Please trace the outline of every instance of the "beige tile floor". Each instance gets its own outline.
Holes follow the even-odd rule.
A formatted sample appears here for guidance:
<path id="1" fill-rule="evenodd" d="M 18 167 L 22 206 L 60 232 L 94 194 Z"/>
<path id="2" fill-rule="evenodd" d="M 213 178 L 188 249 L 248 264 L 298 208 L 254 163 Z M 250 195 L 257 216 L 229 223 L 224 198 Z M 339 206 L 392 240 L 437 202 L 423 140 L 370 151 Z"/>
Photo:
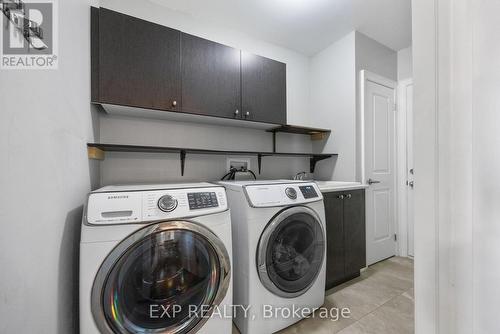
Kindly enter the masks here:
<path id="1" fill-rule="evenodd" d="M 406 258 L 394 257 L 369 267 L 357 278 L 327 292 L 324 307 L 350 308 L 351 314 L 349 318 L 340 318 L 336 321 L 326 318 L 321 319 L 317 317 L 305 319 L 283 330 L 280 334 L 314 333 L 325 334 L 410 334 L 414 332 L 413 260 Z M 234 327 L 233 334 L 238 332 Z"/>

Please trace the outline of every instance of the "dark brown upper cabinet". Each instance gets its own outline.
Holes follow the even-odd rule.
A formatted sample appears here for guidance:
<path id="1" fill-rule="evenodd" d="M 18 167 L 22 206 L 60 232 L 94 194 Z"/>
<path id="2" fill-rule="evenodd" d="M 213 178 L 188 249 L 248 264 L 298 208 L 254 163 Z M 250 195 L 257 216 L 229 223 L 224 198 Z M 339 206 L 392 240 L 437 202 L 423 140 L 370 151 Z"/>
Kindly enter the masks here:
<path id="1" fill-rule="evenodd" d="M 182 69 L 182 110 L 185 112 L 229 118 L 239 118 L 241 107 L 241 86 L 240 51 L 230 47 L 188 34 L 182 33 L 181 41 Z"/>
<path id="2" fill-rule="evenodd" d="M 286 124 L 286 65 L 280 62 L 245 52 L 241 52 L 242 82 L 242 116 L 244 119 L 277 124 Z"/>
<path id="3" fill-rule="evenodd" d="M 243 52 L 239 50 L 153 23 L 103 8 L 91 8 L 91 43 L 92 102 L 97 103 L 133 107 L 137 108 L 137 115 L 141 114 L 142 108 L 224 118 L 234 118 L 240 120 L 282 125 L 286 124 L 286 65 L 280 62 Z"/>
<path id="4" fill-rule="evenodd" d="M 180 31 L 169 28 L 103 8 L 98 9 L 92 8 L 92 62 L 93 76 L 92 84 L 93 102 L 174 111 L 181 110 L 181 70 Z"/>

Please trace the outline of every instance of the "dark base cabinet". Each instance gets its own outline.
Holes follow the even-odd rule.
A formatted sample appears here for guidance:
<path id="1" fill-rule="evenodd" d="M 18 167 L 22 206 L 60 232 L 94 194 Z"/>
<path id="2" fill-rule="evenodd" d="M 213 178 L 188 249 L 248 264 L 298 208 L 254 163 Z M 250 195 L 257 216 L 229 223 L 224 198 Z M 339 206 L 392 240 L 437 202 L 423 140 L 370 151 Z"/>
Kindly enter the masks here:
<path id="1" fill-rule="evenodd" d="M 330 289 L 360 275 L 360 270 L 366 266 L 366 239 L 365 216 L 365 190 L 351 190 L 353 191 L 331 192 L 323 194 L 324 198 L 326 221 L 327 247 L 326 282 L 326 289 Z"/>
<path id="2" fill-rule="evenodd" d="M 343 210 L 343 201 L 340 197 L 340 193 L 323 193 L 324 198 L 326 221 L 327 247 L 326 283 L 327 289 L 332 287 L 339 282 L 343 280 L 345 272 L 344 241 Z"/>

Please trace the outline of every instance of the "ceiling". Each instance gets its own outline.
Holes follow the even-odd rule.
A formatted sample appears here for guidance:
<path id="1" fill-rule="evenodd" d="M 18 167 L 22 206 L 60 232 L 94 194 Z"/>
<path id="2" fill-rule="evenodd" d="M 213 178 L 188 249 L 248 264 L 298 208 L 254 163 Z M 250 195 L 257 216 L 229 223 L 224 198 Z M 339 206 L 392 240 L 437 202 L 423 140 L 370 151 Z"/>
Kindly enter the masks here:
<path id="1" fill-rule="evenodd" d="M 173 10 L 178 11 L 199 19 L 210 21 L 272 43 L 309 55 L 315 54 L 353 30 L 357 30 L 396 51 L 409 46 L 411 42 L 411 0 L 151 0 Z"/>

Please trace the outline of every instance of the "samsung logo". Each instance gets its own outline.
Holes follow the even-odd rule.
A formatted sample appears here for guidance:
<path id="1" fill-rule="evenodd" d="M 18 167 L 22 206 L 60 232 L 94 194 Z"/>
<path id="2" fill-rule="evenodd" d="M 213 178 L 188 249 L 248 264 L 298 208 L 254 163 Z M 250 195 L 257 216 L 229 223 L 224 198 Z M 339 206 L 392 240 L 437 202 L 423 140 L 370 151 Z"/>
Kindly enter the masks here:
<path id="1" fill-rule="evenodd" d="M 116 195 L 112 196 L 108 196 L 108 199 L 125 199 L 129 197 L 128 195 Z"/>

